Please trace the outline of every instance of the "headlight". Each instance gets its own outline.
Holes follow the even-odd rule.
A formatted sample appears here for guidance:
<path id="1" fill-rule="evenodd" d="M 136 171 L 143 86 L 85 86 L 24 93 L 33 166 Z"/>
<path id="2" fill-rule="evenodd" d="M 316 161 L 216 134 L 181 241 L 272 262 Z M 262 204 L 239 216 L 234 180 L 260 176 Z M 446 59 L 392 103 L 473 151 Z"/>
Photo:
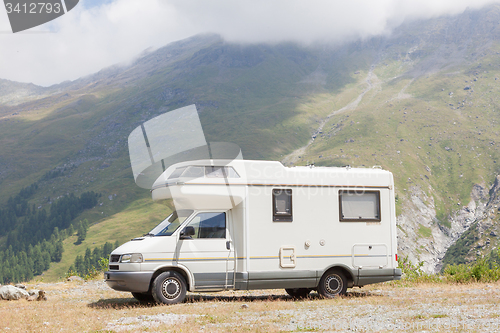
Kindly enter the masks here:
<path id="1" fill-rule="evenodd" d="M 143 258 L 142 254 L 138 253 L 133 253 L 135 254 L 125 254 L 121 256 L 121 258 L 120 262 L 123 263 L 139 263 L 143 262 Z"/>

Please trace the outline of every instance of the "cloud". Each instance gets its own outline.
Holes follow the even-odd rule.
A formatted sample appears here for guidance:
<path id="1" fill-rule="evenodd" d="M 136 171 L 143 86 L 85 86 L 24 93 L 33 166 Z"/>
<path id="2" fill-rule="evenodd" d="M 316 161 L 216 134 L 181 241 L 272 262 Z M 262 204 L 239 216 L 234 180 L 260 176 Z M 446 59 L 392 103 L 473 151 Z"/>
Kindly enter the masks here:
<path id="1" fill-rule="evenodd" d="M 114 64 L 126 62 L 147 48 L 162 46 L 170 42 L 188 37 L 199 32 L 191 27 L 188 19 L 179 14 L 175 8 L 165 1 L 155 0 L 122 0 L 96 7 L 76 6 L 73 10 L 48 24 L 18 34 L 0 33 L 0 78 L 24 82 L 31 82 L 42 85 L 48 85 L 75 79 L 98 71 L 103 68 Z M 5 19 L 0 16 L 0 29 L 4 32 L 11 29 L 5 22 L 7 15 Z"/>
<path id="2" fill-rule="evenodd" d="M 120 0 L 100 2 L 92 0 L 81 0 L 79 5 L 65 15 L 47 24 L 23 33 L 11 34 L 6 12 L 0 7 L 0 78 L 43 85 L 48 85 L 70 80 L 96 72 L 105 67 L 129 61 L 147 48 L 156 48 L 198 33 L 218 33 L 229 41 L 249 43 L 291 41 L 301 43 L 326 42 L 337 43 L 389 33 L 405 20 L 426 18 L 462 13 L 467 7 L 478 8 L 500 0 L 337 0 L 212 0 L 208 1 L 162 0 Z"/>
<path id="3" fill-rule="evenodd" d="M 429 18 L 447 14 L 451 15 L 463 12 L 467 7 L 476 8 L 499 1 L 491 0 L 353 0 L 346 1 L 318 0 L 277 0 L 271 1 L 265 0 L 237 1 L 213 0 L 201 10 L 197 9 L 200 4 L 186 1 L 176 3 L 176 8 L 182 13 L 192 19 L 197 28 L 208 30 L 219 33 L 227 39 L 232 41 L 255 42 L 274 42 L 286 40 L 307 43 L 319 41 L 332 42 L 340 42 L 355 38 L 366 38 L 387 33 L 407 19 Z"/>

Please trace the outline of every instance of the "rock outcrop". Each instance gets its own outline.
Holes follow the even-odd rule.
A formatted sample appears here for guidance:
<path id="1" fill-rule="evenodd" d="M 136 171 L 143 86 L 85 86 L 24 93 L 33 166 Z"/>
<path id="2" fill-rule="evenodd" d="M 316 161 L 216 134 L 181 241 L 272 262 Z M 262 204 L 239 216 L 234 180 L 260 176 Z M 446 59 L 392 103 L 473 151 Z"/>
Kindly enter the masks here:
<path id="1" fill-rule="evenodd" d="M 420 187 L 413 187 L 409 188 L 411 201 L 404 204 L 403 213 L 397 218 L 398 230 L 398 251 L 401 255 L 408 256 L 413 263 L 424 262 L 422 269 L 428 273 L 436 273 L 440 271 L 442 266 L 441 260 L 443 259 L 449 247 L 456 241 L 477 221 L 482 217 L 487 208 L 488 196 L 486 187 L 477 184 L 473 186 L 469 203 L 453 213 L 449 216 L 446 224 L 437 220 L 433 195 L 428 196 Z M 429 188 L 429 192 L 432 193 L 432 188 Z M 500 183 L 497 187 L 500 189 Z"/>
<path id="2" fill-rule="evenodd" d="M 45 291 L 41 290 L 31 290 L 27 291 L 25 286 L 21 284 L 16 284 L 15 286 L 9 285 L 5 285 L 0 287 L 0 300 L 16 300 L 25 299 L 29 301 L 46 301 L 47 299 Z"/>
<path id="3" fill-rule="evenodd" d="M 26 299 L 30 296 L 28 292 L 26 290 L 13 286 L 9 285 L 5 285 L 5 286 L 0 287 L 0 298 L 4 300 L 13 300 Z"/>

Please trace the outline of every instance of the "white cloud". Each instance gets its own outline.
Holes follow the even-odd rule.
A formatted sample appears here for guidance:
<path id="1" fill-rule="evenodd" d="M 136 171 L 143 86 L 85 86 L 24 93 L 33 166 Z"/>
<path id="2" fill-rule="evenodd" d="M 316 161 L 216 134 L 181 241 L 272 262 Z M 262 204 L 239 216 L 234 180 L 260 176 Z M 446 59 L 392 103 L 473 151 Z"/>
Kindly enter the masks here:
<path id="1" fill-rule="evenodd" d="M 4 33 L 0 34 L 0 78 L 46 85 L 74 79 L 98 71 L 104 67 L 128 61 L 146 48 L 162 46 L 172 41 L 188 37 L 199 32 L 191 27 L 188 19 L 178 14 L 176 8 L 166 2 L 157 0 L 119 0 L 104 6 L 87 9 L 83 6 L 76 6 L 73 10 L 48 24 L 23 32 L 15 34 Z M 11 28 L 1 23 L 0 28 L 4 32 Z M 4 19 L 0 16 L 0 21 L 4 24 Z M 53 29 L 54 33 L 46 32 Z"/>
<path id="2" fill-rule="evenodd" d="M 107 66 L 128 61 L 148 47 L 159 47 L 173 41 L 185 38 L 198 33 L 211 32 L 220 34 L 228 40 L 248 43 L 290 41 L 309 43 L 317 41 L 338 42 L 388 33 L 405 19 L 427 18 L 447 14 L 458 14 L 468 7 L 477 8 L 500 0 L 294 0 L 173 0 L 118 0 L 98 6 L 86 6 L 83 0 L 73 10 L 52 22 L 24 33 L 11 34 L 6 12 L 0 7 L 0 77 L 17 81 L 48 85 L 94 73 Z M 55 33 L 35 33 L 50 29 Z"/>
<path id="3" fill-rule="evenodd" d="M 328 0 L 276 0 L 272 1 L 264 0 L 240 1 L 213 0 L 200 11 L 192 1 L 182 1 L 176 2 L 176 7 L 181 13 L 194 19 L 194 24 L 200 29 L 210 30 L 222 34 L 227 40 L 253 42 L 271 42 L 287 40 L 307 43 L 317 41 L 343 41 L 347 39 L 369 37 L 387 32 L 407 19 L 428 18 L 448 14 L 457 14 L 463 12 L 467 7 L 478 8 L 488 4 L 500 1 L 496 0 L 340 0 L 336 1 Z"/>

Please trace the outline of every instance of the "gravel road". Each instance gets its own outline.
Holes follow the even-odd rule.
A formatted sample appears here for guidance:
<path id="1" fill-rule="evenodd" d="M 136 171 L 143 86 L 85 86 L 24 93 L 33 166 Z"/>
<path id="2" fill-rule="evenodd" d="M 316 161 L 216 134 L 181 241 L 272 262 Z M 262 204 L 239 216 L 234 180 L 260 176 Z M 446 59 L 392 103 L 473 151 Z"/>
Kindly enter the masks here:
<path id="1" fill-rule="evenodd" d="M 463 285 L 438 283 L 434 284 L 418 284 L 406 286 L 402 283 L 381 284 L 362 289 L 356 288 L 349 291 L 347 296 L 330 300 L 322 299 L 315 293 L 305 300 L 293 300 L 281 290 L 231 291 L 219 293 L 189 294 L 187 302 L 172 306 L 140 304 L 127 293 L 113 291 L 102 281 L 80 282 L 40 283 L 27 286 L 31 288 L 45 290 L 48 298 L 47 302 L 7 301 L 0 302 L 0 331 L 56 331 L 69 332 L 92 331 L 129 332 L 155 331 L 212 332 L 256 331 L 275 332 L 303 331 L 338 332 L 389 332 L 393 331 L 416 332 L 500 332 L 500 283 Z M 18 318 L 32 318 L 29 320 L 15 320 Z"/>

